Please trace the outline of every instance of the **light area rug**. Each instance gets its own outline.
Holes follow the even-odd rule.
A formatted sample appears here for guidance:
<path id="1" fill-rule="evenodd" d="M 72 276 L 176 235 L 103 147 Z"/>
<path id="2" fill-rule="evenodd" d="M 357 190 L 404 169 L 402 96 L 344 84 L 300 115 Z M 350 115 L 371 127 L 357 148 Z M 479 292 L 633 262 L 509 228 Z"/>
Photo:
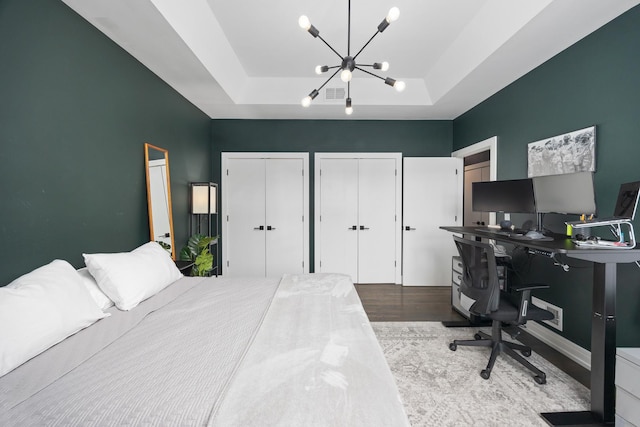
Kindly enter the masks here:
<path id="1" fill-rule="evenodd" d="M 540 416 L 539 412 L 576 411 L 588 410 L 590 405 L 590 390 L 534 352 L 528 360 L 547 374 L 547 383 L 541 386 L 535 382 L 529 370 L 505 355 L 500 355 L 488 380 L 481 378 L 479 372 L 486 367 L 490 352 L 490 348 L 468 347 L 458 346 L 457 352 L 451 351 L 447 345 L 454 339 L 472 339 L 475 332 L 481 329 L 490 334 L 490 328 L 445 328 L 440 322 L 371 322 L 395 379 L 409 419 L 413 427 L 436 426 L 548 426 Z"/>

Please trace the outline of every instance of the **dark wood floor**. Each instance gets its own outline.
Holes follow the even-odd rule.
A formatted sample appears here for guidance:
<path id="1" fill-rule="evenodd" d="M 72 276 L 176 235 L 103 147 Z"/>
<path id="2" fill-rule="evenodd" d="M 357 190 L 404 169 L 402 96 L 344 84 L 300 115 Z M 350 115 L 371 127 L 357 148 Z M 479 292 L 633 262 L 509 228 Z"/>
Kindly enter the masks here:
<path id="1" fill-rule="evenodd" d="M 451 287 L 406 287 L 390 284 L 363 284 L 355 286 L 370 321 L 460 321 L 466 320 L 451 308 Z M 589 371 L 565 356 L 524 331 L 517 337 L 520 341 L 531 347 L 533 351 L 539 354 L 587 387 L 590 385 L 590 375 Z"/>

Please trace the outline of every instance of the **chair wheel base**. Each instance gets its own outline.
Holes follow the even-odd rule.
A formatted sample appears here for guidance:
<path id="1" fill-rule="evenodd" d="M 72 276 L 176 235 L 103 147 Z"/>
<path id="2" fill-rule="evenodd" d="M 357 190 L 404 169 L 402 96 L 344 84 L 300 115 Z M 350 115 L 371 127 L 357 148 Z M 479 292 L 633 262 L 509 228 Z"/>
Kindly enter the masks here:
<path id="1" fill-rule="evenodd" d="M 456 351 L 457 349 L 457 345 L 454 343 L 450 343 L 449 345 L 449 349 L 452 351 Z"/>
<path id="2" fill-rule="evenodd" d="M 480 375 L 483 379 L 488 380 L 490 377 L 490 371 L 489 371 L 485 369 L 480 372 Z"/>
<path id="3" fill-rule="evenodd" d="M 521 351 L 522 355 L 526 357 L 530 357 L 532 353 L 530 349 L 526 350 L 523 350 Z"/>
<path id="4" fill-rule="evenodd" d="M 544 374 L 540 375 L 538 375 L 534 376 L 534 378 L 535 382 L 541 385 L 546 384 L 546 375 Z"/>

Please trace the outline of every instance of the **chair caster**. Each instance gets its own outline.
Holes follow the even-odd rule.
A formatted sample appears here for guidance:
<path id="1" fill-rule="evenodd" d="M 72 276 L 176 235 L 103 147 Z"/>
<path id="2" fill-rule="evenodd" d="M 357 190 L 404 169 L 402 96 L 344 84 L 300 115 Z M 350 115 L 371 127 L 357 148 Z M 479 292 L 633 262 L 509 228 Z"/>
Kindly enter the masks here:
<path id="1" fill-rule="evenodd" d="M 546 376 L 543 372 L 543 374 L 535 376 L 534 377 L 535 382 L 541 385 L 546 384 Z"/>
<path id="2" fill-rule="evenodd" d="M 452 351 L 456 351 L 457 349 L 457 345 L 454 343 L 450 343 L 449 345 L 449 349 Z"/>
<path id="3" fill-rule="evenodd" d="M 490 377 L 490 371 L 489 371 L 485 369 L 480 372 L 480 375 L 483 379 L 488 380 Z"/>
<path id="4" fill-rule="evenodd" d="M 474 334 L 474 339 L 477 340 L 481 340 L 482 338 L 482 337 L 479 333 L 475 333 L 477 334 Z"/>
<path id="5" fill-rule="evenodd" d="M 528 350 L 523 350 L 521 351 L 522 355 L 526 357 L 530 357 L 532 353 L 531 349 L 526 349 Z"/>

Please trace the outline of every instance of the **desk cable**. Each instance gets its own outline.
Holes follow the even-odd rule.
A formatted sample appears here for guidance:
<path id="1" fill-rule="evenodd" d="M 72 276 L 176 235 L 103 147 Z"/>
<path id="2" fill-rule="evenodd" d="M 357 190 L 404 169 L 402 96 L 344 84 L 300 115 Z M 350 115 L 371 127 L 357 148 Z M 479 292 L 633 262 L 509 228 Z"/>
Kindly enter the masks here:
<path id="1" fill-rule="evenodd" d="M 570 270 L 570 266 L 568 264 L 560 262 L 556 257 L 557 254 L 555 252 L 551 257 L 551 258 L 554 262 L 554 266 L 559 266 L 564 270 L 562 271 L 567 272 Z"/>

